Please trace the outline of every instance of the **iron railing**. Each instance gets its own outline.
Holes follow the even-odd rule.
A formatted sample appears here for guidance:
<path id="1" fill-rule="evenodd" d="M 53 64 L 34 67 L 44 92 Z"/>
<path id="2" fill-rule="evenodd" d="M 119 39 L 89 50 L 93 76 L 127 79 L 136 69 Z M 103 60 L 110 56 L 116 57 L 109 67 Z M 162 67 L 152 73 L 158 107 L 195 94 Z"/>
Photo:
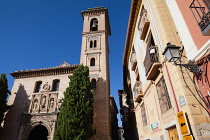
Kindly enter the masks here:
<path id="1" fill-rule="evenodd" d="M 155 62 L 159 62 L 159 58 L 158 47 L 156 46 L 150 46 L 147 48 L 146 55 L 144 60 L 144 64 L 146 75 L 147 75 L 152 66 Z"/>
<path id="2" fill-rule="evenodd" d="M 202 0 L 193 0 L 189 8 L 191 9 L 191 11 L 193 14 L 202 32 L 210 23 L 210 4 L 207 2 L 209 1 L 203 0 L 203 2 L 199 2 Z"/>

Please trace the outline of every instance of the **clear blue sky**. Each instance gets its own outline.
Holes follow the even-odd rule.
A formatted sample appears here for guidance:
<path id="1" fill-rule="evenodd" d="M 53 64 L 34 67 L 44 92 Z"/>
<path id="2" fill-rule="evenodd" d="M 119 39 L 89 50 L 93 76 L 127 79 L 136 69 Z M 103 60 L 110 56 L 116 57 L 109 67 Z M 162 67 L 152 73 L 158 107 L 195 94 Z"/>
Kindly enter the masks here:
<path id="1" fill-rule="evenodd" d="M 30 69 L 37 69 L 57 66 L 65 61 L 71 64 L 79 64 L 80 56 L 83 21 L 81 14 L 81 11 L 91 8 L 103 6 L 108 9 L 112 36 L 109 37 L 110 57 L 110 65 L 111 87 L 111 95 L 115 97 L 115 100 L 119 108 L 118 93 L 118 89 L 122 89 L 122 59 L 126 36 L 129 15 L 131 2 L 130 0 L 0 0 L 0 73 L 6 73 L 9 83 L 9 87 L 11 90 L 14 80 L 9 74 L 14 71 Z"/>

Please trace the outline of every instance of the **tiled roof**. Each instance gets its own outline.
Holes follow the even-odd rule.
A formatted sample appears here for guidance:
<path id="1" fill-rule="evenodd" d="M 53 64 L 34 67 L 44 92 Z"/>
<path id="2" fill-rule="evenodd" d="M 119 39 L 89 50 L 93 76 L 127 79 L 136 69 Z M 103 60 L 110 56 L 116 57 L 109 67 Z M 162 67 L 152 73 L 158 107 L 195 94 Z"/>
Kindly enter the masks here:
<path id="1" fill-rule="evenodd" d="M 15 79 L 24 78 L 33 77 L 46 76 L 53 75 L 68 74 L 72 73 L 73 70 L 78 67 L 79 64 L 71 65 L 66 62 L 64 62 L 60 65 L 55 67 L 44 68 L 38 69 L 25 70 L 15 71 L 11 73 L 10 73 Z"/>

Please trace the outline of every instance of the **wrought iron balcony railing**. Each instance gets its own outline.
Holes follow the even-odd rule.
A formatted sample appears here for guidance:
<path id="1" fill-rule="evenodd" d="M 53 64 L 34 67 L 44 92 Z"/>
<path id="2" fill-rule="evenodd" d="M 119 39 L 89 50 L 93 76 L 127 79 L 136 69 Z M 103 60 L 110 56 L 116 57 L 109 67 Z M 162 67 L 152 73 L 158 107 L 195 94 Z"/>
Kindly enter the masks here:
<path id="1" fill-rule="evenodd" d="M 144 65 L 146 74 L 147 75 L 153 64 L 153 63 L 158 62 L 159 62 L 159 60 L 158 47 L 156 46 L 151 46 L 147 49 L 146 54 L 144 61 Z"/>
<path id="2" fill-rule="evenodd" d="M 204 0 L 203 1 L 199 0 L 193 0 L 190 6 L 191 11 L 193 14 L 197 22 L 199 27 L 200 27 L 201 31 L 207 30 L 204 33 L 202 32 L 203 35 L 207 35 L 210 33 L 206 34 L 206 32 L 209 32 L 210 28 L 210 3 L 209 5 L 208 1 Z M 208 30 L 205 29 L 208 28 Z"/>

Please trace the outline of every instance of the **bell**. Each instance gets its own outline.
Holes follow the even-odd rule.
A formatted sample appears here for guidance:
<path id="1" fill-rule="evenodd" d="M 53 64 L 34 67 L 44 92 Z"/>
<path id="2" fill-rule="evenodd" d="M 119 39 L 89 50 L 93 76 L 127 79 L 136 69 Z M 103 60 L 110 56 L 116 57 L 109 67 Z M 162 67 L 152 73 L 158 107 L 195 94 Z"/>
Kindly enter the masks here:
<path id="1" fill-rule="evenodd" d="M 94 22 L 92 25 L 92 28 L 96 27 L 96 24 Z"/>
<path id="2" fill-rule="evenodd" d="M 93 21 L 92 27 L 97 27 L 97 21 Z"/>

